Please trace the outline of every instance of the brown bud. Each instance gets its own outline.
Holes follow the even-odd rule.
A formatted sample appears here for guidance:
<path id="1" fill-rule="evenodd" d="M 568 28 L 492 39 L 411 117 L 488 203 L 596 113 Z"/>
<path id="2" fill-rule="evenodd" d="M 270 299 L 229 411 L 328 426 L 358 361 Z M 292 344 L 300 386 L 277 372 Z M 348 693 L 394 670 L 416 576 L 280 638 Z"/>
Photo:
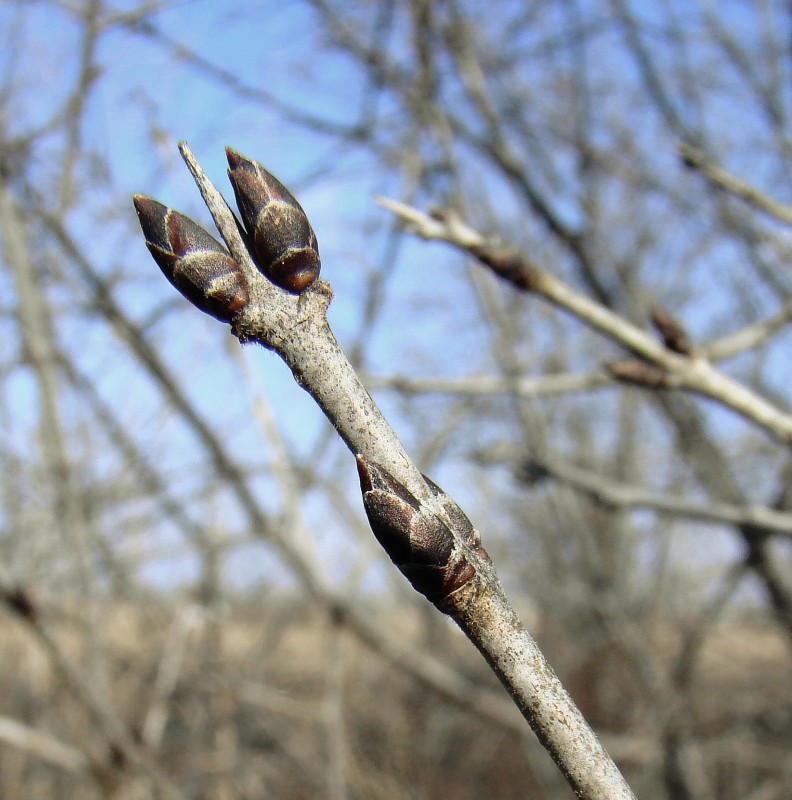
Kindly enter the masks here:
<path id="1" fill-rule="evenodd" d="M 451 521 L 454 530 L 468 548 L 474 552 L 478 557 L 487 562 L 491 562 L 490 556 L 482 545 L 480 533 L 473 525 L 467 516 L 458 504 L 433 481 L 428 476 L 422 475 L 425 481 Z"/>
<path id="2" fill-rule="evenodd" d="M 455 539 L 454 533 L 443 518 L 422 504 L 384 468 L 357 455 L 357 462 L 365 510 L 373 532 L 391 559 L 415 589 L 435 604 L 439 604 L 453 592 L 461 588 L 475 576 L 475 569 Z M 469 538 L 473 529 L 463 512 L 459 512 L 469 528 L 458 533 Z M 434 484 L 429 484 L 433 491 L 443 492 Z M 457 517 L 451 517 L 452 523 L 457 524 Z"/>
<path id="3" fill-rule="evenodd" d="M 669 377 L 667 372 L 661 368 L 653 366 L 641 361 L 628 359 L 609 363 L 607 367 L 613 376 L 620 380 L 645 386 L 649 388 L 667 388 L 669 384 Z"/>
<path id="4" fill-rule="evenodd" d="M 279 180 L 259 164 L 246 158 L 230 148 L 225 148 L 230 168 L 228 174 L 234 190 L 241 216 L 248 233 L 258 265 L 266 276 L 275 284 L 295 294 L 303 292 L 319 277 L 320 261 L 317 240 L 305 213 L 295 198 Z"/>
<path id="5" fill-rule="evenodd" d="M 650 312 L 653 325 L 661 336 L 666 347 L 675 352 L 685 355 L 691 355 L 693 351 L 693 346 L 689 335 L 681 323 L 676 319 L 658 307 L 653 305 Z"/>
<path id="6" fill-rule="evenodd" d="M 241 268 L 220 243 L 200 226 L 184 215 L 150 198 L 136 195 L 133 200 L 148 249 L 166 277 L 186 298 L 201 310 L 224 322 L 231 322 L 238 311 L 249 302 L 247 283 Z"/>

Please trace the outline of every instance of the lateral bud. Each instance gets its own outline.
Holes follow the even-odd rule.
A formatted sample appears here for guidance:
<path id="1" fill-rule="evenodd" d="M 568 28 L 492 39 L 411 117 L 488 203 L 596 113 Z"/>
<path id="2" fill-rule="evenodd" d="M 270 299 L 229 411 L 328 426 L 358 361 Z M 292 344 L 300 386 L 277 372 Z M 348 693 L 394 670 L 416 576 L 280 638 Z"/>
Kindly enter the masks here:
<path id="1" fill-rule="evenodd" d="M 373 533 L 393 562 L 415 589 L 439 607 L 449 596 L 469 583 L 476 576 L 476 570 L 464 548 L 455 540 L 455 532 L 464 545 L 474 551 L 479 557 L 489 560 L 472 525 L 458 506 L 430 480 L 426 479 L 431 491 L 439 498 L 455 529 L 450 528 L 446 520 L 424 505 L 385 468 L 358 455 L 356 459 L 363 496 L 364 507 Z"/>
<path id="2" fill-rule="evenodd" d="M 667 348 L 677 353 L 689 356 L 693 354 L 693 346 L 691 338 L 681 322 L 654 304 L 650 310 L 651 322 L 662 338 L 664 343 Z"/>
<path id="3" fill-rule="evenodd" d="M 285 186 L 273 175 L 257 162 L 248 159 L 230 148 L 226 148 L 229 167 L 228 175 L 233 187 L 240 213 L 250 239 L 257 262 L 262 271 L 273 283 L 295 294 L 301 294 L 318 278 L 321 266 L 316 236 L 302 207 Z"/>
<path id="4" fill-rule="evenodd" d="M 149 251 L 165 276 L 177 290 L 199 309 L 223 322 L 232 322 L 236 313 L 249 303 L 249 290 L 241 268 L 220 243 L 199 225 L 184 215 L 148 197 L 135 195 L 133 200 Z"/>
<path id="5" fill-rule="evenodd" d="M 669 388 L 670 382 L 668 373 L 661 368 L 634 359 L 626 359 L 608 363 L 606 366 L 614 378 L 629 383 L 641 385 L 652 389 Z"/>

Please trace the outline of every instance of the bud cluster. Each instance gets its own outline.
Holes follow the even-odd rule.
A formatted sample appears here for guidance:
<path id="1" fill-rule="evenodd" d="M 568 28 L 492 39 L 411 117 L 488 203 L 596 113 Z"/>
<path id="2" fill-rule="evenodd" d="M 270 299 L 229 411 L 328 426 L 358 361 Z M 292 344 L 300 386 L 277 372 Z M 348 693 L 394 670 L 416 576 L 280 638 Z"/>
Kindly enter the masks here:
<path id="1" fill-rule="evenodd" d="M 294 294 L 301 294 L 318 278 L 320 267 L 317 240 L 305 213 L 291 193 L 265 168 L 227 147 L 229 167 L 228 175 L 233 187 L 253 261 L 271 282 Z M 169 281 L 199 309 L 222 321 L 233 322 L 235 316 L 250 300 L 249 286 L 242 267 L 233 259 L 224 246 L 199 225 L 184 215 L 148 197 L 136 195 L 133 200 L 149 251 Z"/>

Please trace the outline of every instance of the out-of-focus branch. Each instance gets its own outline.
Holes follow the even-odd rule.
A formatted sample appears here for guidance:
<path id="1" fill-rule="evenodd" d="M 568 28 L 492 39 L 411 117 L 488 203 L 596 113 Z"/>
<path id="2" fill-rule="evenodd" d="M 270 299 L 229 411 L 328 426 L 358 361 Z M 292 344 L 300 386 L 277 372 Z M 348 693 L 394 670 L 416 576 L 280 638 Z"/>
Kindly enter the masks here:
<path id="1" fill-rule="evenodd" d="M 618 509 L 646 508 L 673 515 L 706 522 L 730 525 L 746 525 L 757 526 L 769 532 L 792 538 L 792 513 L 757 505 L 743 506 L 714 501 L 704 505 L 646 490 L 639 486 L 627 484 L 604 476 L 590 469 L 582 468 L 556 457 L 541 457 L 522 463 L 521 468 L 533 481 L 545 475 L 564 482 L 590 495 L 598 501 Z M 482 456 L 486 459 L 507 457 L 511 460 L 518 458 L 518 454 L 486 453 Z"/>
<path id="2" fill-rule="evenodd" d="M 703 395 L 723 404 L 764 429 L 774 438 L 788 446 L 792 441 L 792 415 L 782 411 L 748 388 L 717 370 L 706 360 L 677 353 L 657 341 L 644 331 L 604 306 L 578 292 L 548 272 L 541 269 L 516 250 L 490 240 L 464 222 L 452 212 L 439 211 L 429 214 L 391 199 L 379 198 L 379 203 L 404 221 L 410 231 L 424 239 L 444 241 L 475 257 L 495 273 L 523 291 L 533 293 L 576 316 L 583 322 L 649 363 L 652 377 L 643 382 L 656 388 L 677 388 Z M 635 370 L 629 374 L 615 373 L 617 377 L 641 384 L 641 377 Z"/>
<path id="3" fill-rule="evenodd" d="M 732 462 L 728 459 L 715 438 L 709 432 L 702 414 L 686 397 L 658 394 L 655 400 L 675 427 L 678 446 L 698 481 L 713 497 L 722 498 L 733 504 L 744 504 L 744 493 L 733 471 Z M 745 563 L 757 574 L 767 592 L 774 615 L 792 643 L 792 594 L 782 567 L 778 563 L 772 548 L 769 532 L 759 526 L 745 524 L 737 526 L 745 547 Z M 783 489 L 773 507 L 781 509 L 788 508 Z M 788 476 L 782 475 L 782 487 L 789 484 Z"/>
<path id="4" fill-rule="evenodd" d="M 76 561 L 79 589 L 85 613 L 81 623 L 88 650 L 87 669 L 96 692 L 107 686 L 107 673 L 103 649 L 98 635 L 96 589 L 93 560 L 86 519 L 80 498 L 79 479 L 70 458 L 61 406 L 55 329 L 46 294 L 39 285 L 34 261 L 29 246 L 26 219 L 8 184 L 0 178 L 0 228 L 6 262 L 13 276 L 17 299 L 17 309 L 24 352 L 31 366 L 37 388 L 42 449 L 54 495 L 52 525 L 70 545 L 71 555 Z"/>
<path id="5" fill-rule="evenodd" d="M 141 735 L 142 741 L 154 750 L 160 745 L 169 713 L 169 703 L 180 676 L 185 658 L 189 637 L 200 623 L 199 612 L 194 606 L 189 606 L 178 612 L 167 638 L 154 683 L 151 700 L 142 726 Z"/>
<path id="6" fill-rule="evenodd" d="M 108 13 L 107 27 L 127 27 L 136 34 L 145 37 L 173 55 L 176 60 L 188 64 L 242 99 L 256 102 L 277 112 L 282 118 L 319 133 L 351 140 L 361 138 L 365 130 L 364 126 L 347 125 L 312 113 L 280 99 L 276 93 L 268 91 L 260 85 L 243 80 L 236 72 L 214 63 L 199 51 L 191 48 L 169 36 L 151 20 L 156 16 L 154 11 L 143 16 L 140 12 L 126 13 Z"/>
<path id="7" fill-rule="evenodd" d="M 120 771 L 133 765 L 152 782 L 163 797 L 173 800 L 181 800 L 182 794 L 168 779 L 146 749 L 140 746 L 125 723 L 115 714 L 105 699 L 98 695 L 92 683 L 68 657 L 42 620 L 38 604 L 26 588 L 13 585 L 5 575 L 0 572 L 0 603 L 23 623 L 45 653 L 53 667 L 78 701 L 90 716 L 106 741 L 108 752 L 108 760 L 112 767 L 97 765 L 98 770 Z"/>
<path id="8" fill-rule="evenodd" d="M 792 299 L 783 305 L 780 311 L 768 318 L 747 326 L 721 338 L 700 347 L 698 351 L 701 356 L 711 361 L 717 361 L 724 360 L 761 345 L 776 333 L 785 327 L 792 319 Z"/>
<path id="9" fill-rule="evenodd" d="M 629 4 L 623 0 L 611 0 L 610 4 L 616 18 L 621 25 L 628 46 L 636 61 L 640 76 L 648 94 L 652 99 L 657 109 L 671 129 L 682 135 L 688 132 L 687 126 L 677 106 L 672 100 L 672 96 L 665 88 L 662 77 L 663 73 L 657 68 L 651 53 L 642 41 L 640 29 L 630 11 Z"/>
<path id="10" fill-rule="evenodd" d="M 86 772 L 90 766 L 90 760 L 78 749 L 62 742 L 51 736 L 10 717 L 2 716 L 0 720 L 0 740 L 9 745 L 25 751 L 35 757 L 72 772 L 79 773 Z"/>
<path id="11" fill-rule="evenodd" d="M 91 97 L 91 90 L 101 73 L 96 62 L 96 54 L 100 38 L 100 19 L 103 3 L 99 0 L 90 0 L 86 6 L 82 20 L 84 27 L 81 50 L 79 76 L 75 87 L 65 107 L 66 119 L 67 140 L 61 173 L 60 200 L 61 212 L 70 207 L 74 200 L 74 178 L 73 171 L 82 148 L 82 127 L 84 123 L 84 108 Z"/>
<path id="12" fill-rule="evenodd" d="M 775 200 L 763 192 L 720 167 L 702 150 L 688 143 L 681 143 L 678 147 L 679 152 L 685 164 L 701 173 L 711 184 L 737 197 L 757 209 L 788 225 L 792 225 L 792 208 Z"/>
<path id="13" fill-rule="evenodd" d="M 605 373 L 597 372 L 588 374 L 568 373 L 550 374 L 539 377 L 517 377 L 508 381 L 500 377 L 482 376 L 452 379 L 430 378 L 414 378 L 407 376 L 382 376 L 365 373 L 360 377 L 369 389 L 390 389 L 407 394 L 420 394 L 439 393 L 453 395 L 514 395 L 524 398 L 576 393 L 597 390 L 614 385 L 614 379 Z"/>

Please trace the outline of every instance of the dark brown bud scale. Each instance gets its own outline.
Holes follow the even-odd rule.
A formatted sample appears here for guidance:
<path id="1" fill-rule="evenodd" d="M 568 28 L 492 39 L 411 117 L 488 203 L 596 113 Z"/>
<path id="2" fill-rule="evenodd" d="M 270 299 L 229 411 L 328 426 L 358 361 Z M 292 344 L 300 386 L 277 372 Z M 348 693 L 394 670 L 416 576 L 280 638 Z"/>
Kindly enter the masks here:
<path id="1" fill-rule="evenodd" d="M 365 509 L 373 532 L 387 554 L 416 590 L 436 604 L 440 604 L 454 592 L 468 584 L 476 574 L 475 566 L 471 564 L 463 547 L 459 547 L 458 540 L 487 560 L 486 552 L 481 548 L 478 534 L 462 511 L 437 485 L 427 479 L 427 483 L 432 491 L 439 499 L 444 511 L 453 510 L 449 515 L 453 531 L 444 518 L 422 504 L 383 467 L 358 456 L 357 461 Z"/>
<path id="2" fill-rule="evenodd" d="M 220 243 L 199 225 L 184 215 L 152 199 L 138 195 L 134 197 L 134 203 L 148 249 L 166 277 L 186 298 L 201 310 L 222 321 L 231 322 L 235 314 L 249 302 L 249 290 L 241 268 Z"/>
<path id="3" fill-rule="evenodd" d="M 295 294 L 303 292 L 318 278 L 321 267 L 317 240 L 304 211 L 298 202 L 285 186 L 262 166 L 231 149 L 226 147 L 229 168 L 228 174 L 234 190 L 241 216 L 249 236 L 258 266 L 273 283 Z"/>
<path id="4" fill-rule="evenodd" d="M 654 304 L 650 310 L 651 321 L 658 332 L 661 336 L 666 347 L 673 351 L 683 355 L 693 355 L 693 346 L 691 338 L 681 322 Z"/>
<path id="5" fill-rule="evenodd" d="M 446 592 L 446 596 L 463 587 L 475 576 L 475 569 L 471 563 L 465 560 L 460 560 L 452 563 L 444 578 L 444 589 Z"/>

